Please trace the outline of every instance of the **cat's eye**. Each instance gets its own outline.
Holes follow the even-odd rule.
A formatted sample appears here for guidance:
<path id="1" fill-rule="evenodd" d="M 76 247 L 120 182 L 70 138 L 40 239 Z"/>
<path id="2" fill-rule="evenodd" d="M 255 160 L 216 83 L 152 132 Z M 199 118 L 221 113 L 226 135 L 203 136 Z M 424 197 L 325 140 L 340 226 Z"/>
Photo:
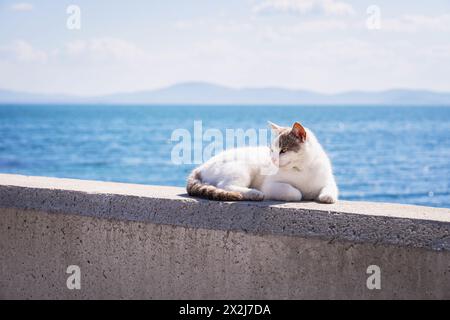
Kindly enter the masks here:
<path id="1" fill-rule="evenodd" d="M 280 152 L 280 154 L 286 153 L 288 151 L 285 149 L 281 149 Z"/>

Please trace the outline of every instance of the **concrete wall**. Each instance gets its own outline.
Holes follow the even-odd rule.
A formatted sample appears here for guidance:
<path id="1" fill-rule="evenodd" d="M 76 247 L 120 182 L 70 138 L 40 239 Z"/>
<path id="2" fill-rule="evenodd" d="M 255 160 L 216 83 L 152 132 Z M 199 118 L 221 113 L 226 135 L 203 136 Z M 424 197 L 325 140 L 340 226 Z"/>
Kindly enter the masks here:
<path id="1" fill-rule="evenodd" d="M 299 299 L 303 298 L 360 299 L 450 298 L 450 210 L 404 205 L 342 201 L 333 205 L 310 203 L 230 203 L 205 201 L 186 197 L 184 189 L 61 179 L 0 175 L 0 298 L 63 299 L 97 298 L 172 299 Z M 68 265 L 78 265 L 81 270 L 81 290 L 69 290 L 66 286 Z M 366 285 L 368 265 L 378 265 L 381 270 L 381 290 L 369 290 Z"/>

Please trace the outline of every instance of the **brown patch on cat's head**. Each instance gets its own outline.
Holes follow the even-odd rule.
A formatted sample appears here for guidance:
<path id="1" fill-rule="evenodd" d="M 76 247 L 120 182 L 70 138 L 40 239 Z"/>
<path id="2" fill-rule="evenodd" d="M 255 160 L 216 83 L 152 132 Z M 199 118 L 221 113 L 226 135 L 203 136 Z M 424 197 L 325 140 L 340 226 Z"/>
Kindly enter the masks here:
<path id="1" fill-rule="evenodd" d="M 285 152 L 290 151 L 296 152 L 300 150 L 302 144 L 306 139 L 306 132 L 303 126 L 302 127 L 297 121 L 293 126 L 291 130 L 287 129 L 282 132 L 279 137 L 279 149 Z"/>

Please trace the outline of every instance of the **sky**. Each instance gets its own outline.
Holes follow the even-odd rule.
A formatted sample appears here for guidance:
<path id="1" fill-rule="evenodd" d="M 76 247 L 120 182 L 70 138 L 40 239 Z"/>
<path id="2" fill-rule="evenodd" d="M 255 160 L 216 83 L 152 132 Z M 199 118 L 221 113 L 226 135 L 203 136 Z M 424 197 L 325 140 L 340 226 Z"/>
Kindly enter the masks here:
<path id="1" fill-rule="evenodd" d="M 0 89 L 51 94 L 69 94 L 87 96 L 155 89 L 182 82 L 201 81 L 237 88 L 248 87 L 278 87 L 332 93 L 354 90 L 375 91 L 400 88 L 450 91 L 450 0 L 407 1 L 403 0 L 230 0 L 224 1 L 202 0 L 141 0 L 117 1 L 95 0 L 62 0 L 16 1 L 0 0 Z"/>

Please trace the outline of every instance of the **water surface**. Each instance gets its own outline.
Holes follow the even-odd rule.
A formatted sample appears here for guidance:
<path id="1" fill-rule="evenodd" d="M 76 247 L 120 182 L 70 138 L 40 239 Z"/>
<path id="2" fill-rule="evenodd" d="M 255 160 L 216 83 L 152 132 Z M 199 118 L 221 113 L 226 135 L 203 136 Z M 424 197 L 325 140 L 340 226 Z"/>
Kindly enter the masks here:
<path id="1" fill-rule="evenodd" d="M 175 165 L 171 160 L 171 151 L 176 143 L 171 141 L 171 133 L 178 128 L 185 128 L 192 131 L 195 119 L 203 122 L 203 129 L 216 128 L 223 132 L 227 129 L 264 129 L 268 120 L 285 125 L 298 121 L 314 131 L 332 160 L 342 199 L 407 203 L 450 208 L 450 107 L 370 107 L 220 106 L 139 106 L 73 105 L 69 106 L 3 105 L 0 109 L 0 172 L 33 175 L 163 185 L 184 186 L 185 178 L 194 165 Z"/>

